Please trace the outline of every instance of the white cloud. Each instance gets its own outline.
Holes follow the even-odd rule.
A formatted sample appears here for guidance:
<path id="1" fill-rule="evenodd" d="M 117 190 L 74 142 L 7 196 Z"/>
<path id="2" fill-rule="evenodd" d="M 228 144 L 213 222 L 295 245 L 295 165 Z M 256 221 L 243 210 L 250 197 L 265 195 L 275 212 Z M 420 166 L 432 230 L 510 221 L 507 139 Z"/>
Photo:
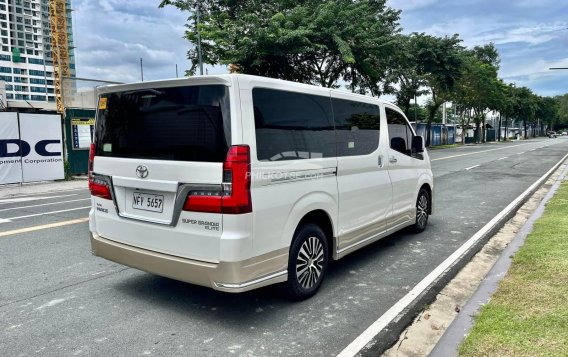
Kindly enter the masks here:
<path id="1" fill-rule="evenodd" d="M 130 2 L 118 0 L 79 0 L 74 2 L 74 36 L 77 48 L 75 52 L 78 76 L 113 81 L 128 82 L 140 80 L 140 57 L 144 62 L 144 80 L 170 78 L 175 77 L 175 65 L 178 64 L 181 76 L 190 65 L 185 55 L 191 44 L 182 38 L 187 15 L 173 8 L 158 9 L 159 1 Z"/>

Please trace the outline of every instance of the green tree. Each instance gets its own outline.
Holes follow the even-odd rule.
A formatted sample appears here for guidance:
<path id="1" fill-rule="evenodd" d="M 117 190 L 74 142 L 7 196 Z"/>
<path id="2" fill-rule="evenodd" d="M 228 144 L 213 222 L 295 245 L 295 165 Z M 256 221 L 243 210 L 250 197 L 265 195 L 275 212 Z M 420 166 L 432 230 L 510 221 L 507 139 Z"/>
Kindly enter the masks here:
<path id="1" fill-rule="evenodd" d="M 400 31 L 398 11 L 385 6 L 386 0 L 312 0 L 302 1 L 280 0 L 217 0 L 163 0 L 160 6 L 172 5 L 182 10 L 191 11 L 200 6 L 200 23 L 197 27 L 194 20 L 188 22 L 185 37 L 192 43 L 197 43 L 198 35 L 202 38 L 203 63 L 231 65 L 239 72 L 331 87 L 338 87 L 340 81 L 346 81 L 349 88 L 357 92 L 365 92 L 377 95 L 391 91 L 387 78 L 387 55 L 395 49 L 394 36 Z M 196 50 L 192 49 L 187 53 L 192 65 L 187 74 L 191 75 L 195 73 L 198 63 Z"/>
<path id="2" fill-rule="evenodd" d="M 528 124 L 535 121 L 536 112 L 538 107 L 537 98 L 529 88 L 525 87 L 515 87 L 515 93 L 516 101 L 514 107 L 514 115 L 518 120 L 523 122 L 524 138 L 527 139 L 529 135 L 528 130 Z"/>
<path id="3" fill-rule="evenodd" d="M 410 102 L 416 97 L 430 93 L 426 88 L 427 83 L 425 77 L 425 73 L 419 72 L 419 63 L 418 54 L 423 41 L 420 34 L 414 33 L 410 35 L 400 35 L 396 37 L 397 50 L 392 52 L 389 58 L 389 73 L 393 81 L 397 81 L 399 88 L 395 93 L 397 105 L 405 112 L 406 116 L 410 118 L 413 114 L 410 109 L 414 104 Z"/>
<path id="4" fill-rule="evenodd" d="M 551 97 L 537 97 L 537 105 L 536 116 L 540 123 L 540 131 L 541 135 L 544 134 L 544 126 L 547 125 L 550 130 L 555 130 L 558 120 L 558 113 L 555 99 Z"/>
<path id="5" fill-rule="evenodd" d="M 472 118 L 476 126 L 476 142 L 485 141 L 485 132 L 482 136 L 481 126 L 485 127 L 485 119 L 488 111 L 498 109 L 502 95 L 497 75 L 497 68 L 493 65 L 494 61 L 487 61 L 482 57 L 479 56 L 479 52 L 475 49 L 462 52 L 463 65 L 460 80 L 454 91 L 454 100 L 462 107 L 463 123 L 467 114 L 467 126 Z"/>
<path id="6" fill-rule="evenodd" d="M 554 97 L 555 103 L 557 122 L 558 126 L 563 128 L 567 128 L 568 126 L 568 94 L 564 94 L 564 95 Z"/>
<path id="7" fill-rule="evenodd" d="M 460 45 L 461 41 L 457 34 L 451 37 L 435 37 L 421 33 L 419 34 L 414 34 L 417 48 L 416 57 L 417 74 L 423 76 L 425 86 L 429 91 L 431 98 L 426 105 L 428 112 L 426 145 L 429 146 L 430 142 L 430 127 L 440 106 L 451 98 L 454 89 L 462 73 L 463 59 L 461 53 L 464 48 Z"/>

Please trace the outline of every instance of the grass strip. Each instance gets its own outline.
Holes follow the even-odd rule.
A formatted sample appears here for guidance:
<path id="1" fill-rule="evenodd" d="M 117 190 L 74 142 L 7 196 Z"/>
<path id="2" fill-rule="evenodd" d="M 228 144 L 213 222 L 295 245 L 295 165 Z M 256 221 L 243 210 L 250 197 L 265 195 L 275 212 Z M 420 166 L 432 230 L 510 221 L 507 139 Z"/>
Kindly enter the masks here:
<path id="1" fill-rule="evenodd" d="M 470 333 L 459 348 L 459 356 L 568 356 L 568 182 L 563 182 L 552 199 L 547 203 L 544 214 L 535 222 L 532 232 L 528 235 L 525 243 L 515 255 L 510 269 L 489 302 L 481 310 Z"/>

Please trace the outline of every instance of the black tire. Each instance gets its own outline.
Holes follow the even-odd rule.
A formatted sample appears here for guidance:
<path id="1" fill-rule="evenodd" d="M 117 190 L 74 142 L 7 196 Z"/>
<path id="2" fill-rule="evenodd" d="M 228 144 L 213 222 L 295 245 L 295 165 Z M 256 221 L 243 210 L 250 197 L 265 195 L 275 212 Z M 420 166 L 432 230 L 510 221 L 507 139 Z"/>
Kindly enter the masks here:
<path id="1" fill-rule="evenodd" d="M 416 219 L 415 223 L 412 227 L 412 229 L 415 233 L 419 233 L 423 232 L 426 228 L 429 214 L 430 210 L 431 200 L 429 193 L 426 189 L 422 188 L 419 192 L 416 203 Z"/>
<path id="2" fill-rule="evenodd" d="M 329 261 L 328 243 L 325 234 L 321 228 L 314 224 L 305 224 L 296 231 L 290 250 L 288 266 L 288 279 L 286 285 L 286 293 L 294 300 L 303 300 L 312 296 L 317 292 L 321 285 L 327 272 Z"/>

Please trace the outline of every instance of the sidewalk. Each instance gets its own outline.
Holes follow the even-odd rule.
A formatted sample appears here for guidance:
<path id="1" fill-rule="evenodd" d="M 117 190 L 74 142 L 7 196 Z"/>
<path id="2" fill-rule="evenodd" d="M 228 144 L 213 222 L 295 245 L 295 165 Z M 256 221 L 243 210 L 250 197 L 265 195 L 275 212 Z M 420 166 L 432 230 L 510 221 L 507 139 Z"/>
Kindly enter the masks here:
<path id="1" fill-rule="evenodd" d="M 0 185 L 0 198 L 11 198 L 17 196 L 40 194 L 58 191 L 74 190 L 81 189 L 87 189 L 88 187 L 87 176 L 82 176 L 70 181 L 60 181 L 38 182 L 19 184 L 14 184 Z"/>

